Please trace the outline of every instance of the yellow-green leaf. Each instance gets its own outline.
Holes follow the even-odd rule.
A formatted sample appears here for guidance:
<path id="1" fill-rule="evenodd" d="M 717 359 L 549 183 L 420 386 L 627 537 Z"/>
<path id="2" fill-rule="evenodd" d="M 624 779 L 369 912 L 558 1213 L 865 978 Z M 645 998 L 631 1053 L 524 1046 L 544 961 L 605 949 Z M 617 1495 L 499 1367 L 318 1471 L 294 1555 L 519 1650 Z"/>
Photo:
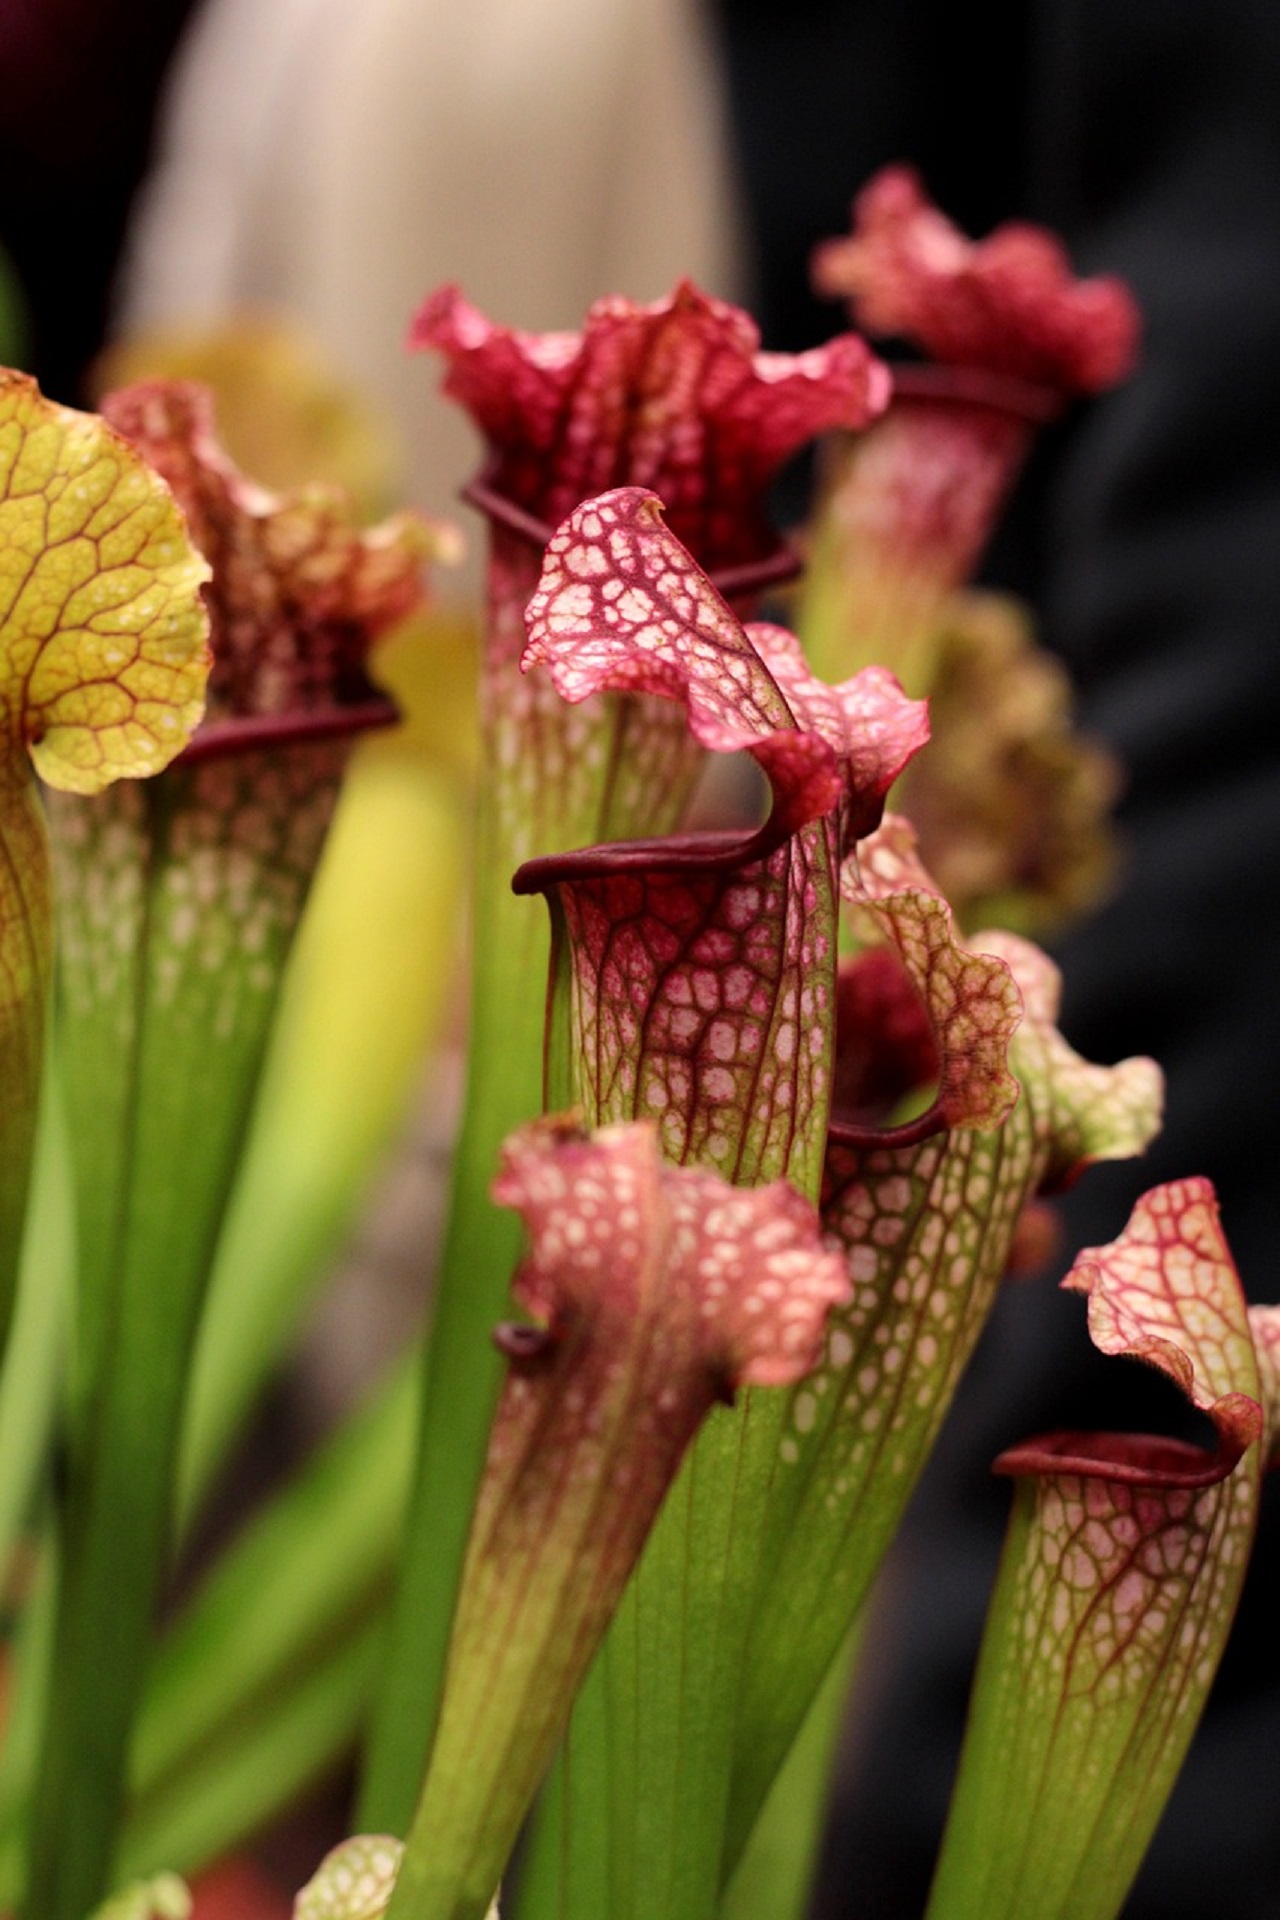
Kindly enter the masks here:
<path id="1" fill-rule="evenodd" d="M 47 783 L 80 792 L 93 792 L 120 776 L 157 772 L 183 747 L 201 714 L 208 668 L 207 621 L 198 592 L 209 571 L 188 541 L 185 520 L 164 483 L 102 420 L 48 402 L 29 377 L 0 368 L 0 1085 L 0 1345 L 7 1327 L 33 1141 L 52 946 L 51 882 L 43 823 L 28 753 Z"/>
<path id="2" fill-rule="evenodd" d="M 182 748 L 201 715 L 208 669 L 207 622 L 197 591 L 210 572 L 188 541 L 185 521 L 163 481 L 102 420 L 46 401 L 30 378 L 4 370 L 0 375 L 0 720 L 12 746 L 26 746 L 47 783 L 76 792 L 94 792 L 120 776 L 157 772 Z"/>

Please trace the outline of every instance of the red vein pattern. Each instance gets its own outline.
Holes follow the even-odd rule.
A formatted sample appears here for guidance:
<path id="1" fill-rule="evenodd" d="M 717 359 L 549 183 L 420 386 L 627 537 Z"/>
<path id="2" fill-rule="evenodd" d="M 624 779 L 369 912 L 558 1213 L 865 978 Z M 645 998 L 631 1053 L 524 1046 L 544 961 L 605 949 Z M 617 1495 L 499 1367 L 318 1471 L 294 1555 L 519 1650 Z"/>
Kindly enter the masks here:
<path id="1" fill-rule="evenodd" d="M 350 506 L 336 490 L 314 487 L 277 497 L 240 474 L 215 439 L 212 396 L 203 388 L 180 381 L 151 381 L 106 396 L 103 415 L 166 479 L 187 515 L 192 537 L 214 569 L 208 598 L 214 657 L 205 733 L 222 721 L 363 707 L 379 698 L 367 675 L 367 656 L 376 639 L 423 601 L 425 562 L 450 553 L 449 534 L 406 512 L 366 531 L 355 526 Z"/>
<path id="2" fill-rule="evenodd" d="M 199 598 L 207 568 L 191 546 L 178 508 L 160 478 L 99 419 L 47 402 L 25 375 L 0 369 L 0 1086 L 0 1345 L 7 1327 L 37 1108 L 53 941 L 50 865 L 43 814 L 31 766 L 50 787 L 95 794 L 111 782 L 156 773 L 184 747 L 202 712 L 209 669 L 208 622 Z"/>
<path id="3" fill-rule="evenodd" d="M 441 352 L 449 363 L 444 389 L 467 408 L 489 442 L 491 457 L 484 478 L 486 489 L 541 522 L 548 533 L 583 500 L 621 484 L 650 487 L 666 501 L 673 529 L 711 573 L 767 559 L 779 545 L 765 513 L 766 488 L 785 460 L 813 436 L 838 426 L 856 430 L 884 408 L 889 392 L 887 371 L 853 333 L 799 356 L 760 353 L 758 332 L 747 314 L 702 292 L 686 280 L 667 298 L 646 307 L 614 295 L 593 304 L 581 333 L 530 335 L 498 326 L 468 303 L 456 287 L 444 287 L 429 298 L 414 322 L 409 343 Z"/>
<path id="4" fill-rule="evenodd" d="M 567 1123 L 549 1120 L 525 1129 L 508 1143 L 494 1198 L 522 1212 L 530 1239 L 513 1291 L 537 1324 L 498 1330 L 512 1363 L 495 1421 L 461 1588 L 440 1725 L 409 1849 L 424 1886 L 454 1870 L 458 1856 L 480 1877 L 466 1890 L 481 1904 L 487 1899 L 587 1666 L 683 1454 L 705 1415 L 740 1386 L 785 1384 L 799 1377 L 819 1353 L 824 1315 L 849 1293 L 842 1260 L 821 1248 L 816 1210 L 786 1183 L 734 1190 L 709 1171 L 664 1165 L 653 1127 L 635 1124 L 586 1133 Z M 437 1847 L 417 1848 L 417 1835 L 437 1837 Z"/>
<path id="5" fill-rule="evenodd" d="M 1251 1306 L 1248 1311 L 1249 1322 L 1259 1373 L 1260 1391 L 1264 1412 L 1264 1453 L 1266 1467 L 1276 1465 L 1280 1423 L 1280 1306 Z"/>
<path id="6" fill-rule="evenodd" d="M 519 681 L 513 670 L 525 644 L 524 613 L 551 532 L 583 499 L 621 484 L 651 487 L 667 502 L 675 531 L 707 570 L 750 594 L 749 580 L 789 559 L 767 516 L 767 490 L 777 470 L 803 443 L 834 426 L 858 429 L 888 403 L 888 373 L 854 334 L 797 357 L 762 353 L 750 317 L 683 282 L 668 299 L 644 307 L 614 296 L 592 306 L 581 333 L 528 334 L 497 326 L 449 286 L 430 296 L 413 325 L 410 344 L 439 351 L 448 363 L 444 389 L 468 410 L 488 442 L 488 461 L 471 497 L 490 516 L 489 610 L 482 698 L 501 842 L 512 864 L 594 838 L 616 838 L 675 825 L 700 759 L 679 716 L 643 700 L 566 708 L 541 676 Z"/>
<path id="7" fill-rule="evenodd" d="M 832 676 L 869 658 L 888 663 L 915 694 L 932 685 L 938 624 L 946 597 L 971 578 L 1040 424 L 1055 417 L 1068 397 L 1114 385 L 1130 370 L 1136 354 L 1139 314 L 1126 288 L 1116 280 L 1073 281 L 1061 244 L 1045 230 L 1012 223 L 973 246 L 929 203 L 914 171 L 898 165 L 880 173 L 855 201 L 853 236 L 820 247 L 813 264 L 819 291 L 849 297 L 866 327 L 907 338 L 944 365 L 896 369 L 892 405 L 866 436 L 832 441 L 815 529 L 803 627 L 815 663 Z"/>
<path id="8" fill-rule="evenodd" d="M 433 530 L 407 515 L 361 533 L 336 495 L 318 489 L 278 498 L 242 477 L 216 444 L 210 395 L 182 382 L 148 382 L 110 396 L 104 404 L 115 429 L 169 481 L 213 570 L 206 592 L 214 656 L 210 709 L 191 746 L 158 781 L 91 801 L 74 794 L 50 796 L 49 817 L 58 877 L 61 979 L 75 1072 L 69 1086 L 78 1124 L 94 1143 L 95 1173 L 81 1201 L 99 1231 L 86 1234 L 86 1246 L 114 1263 L 122 1245 L 113 1212 L 127 1206 L 125 1169 L 139 1147 L 130 1130 L 140 1114 L 128 1082 L 149 1046 L 148 1027 L 165 1032 L 173 1055 L 152 1094 L 154 1145 L 167 1152 L 196 1128 L 204 1159 L 214 1152 L 213 1108 L 232 1086 L 238 1049 L 251 1061 L 261 1046 L 290 943 L 320 856 L 357 727 L 394 718 L 394 709 L 366 677 L 366 655 L 383 632 L 424 597 L 423 561 L 439 544 Z M 214 1194 L 172 1192 L 148 1217 L 179 1217 L 222 1202 L 217 1180 Z M 103 1156 L 109 1141 L 120 1158 L 109 1173 Z"/>
<path id="9" fill-rule="evenodd" d="M 1090 1334 L 1103 1352 L 1140 1359 L 1162 1370 L 1217 1428 L 1215 1451 L 1142 1435 L 1054 1434 L 1007 1451 L 996 1465 L 1019 1480 L 1015 1513 L 987 1636 L 958 1792 L 930 1914 L 966 1911 L 981 1896 L 984 1915 L 1020 1913 L 1033 1886 L 1038 1914 L 1084 1916 L 1117 1912 L 1176 1774 L 1221 1655 L 1242 1583 L 1256 1517 L 1264 1411 L 1249 1317 L 1207 1180 L 1189 1178 L 1148 1192 L 1116 1243 L 1082 1253 L 1063 1285 L 1088 1296 Z M 975 1847 L 988 1864 L 975 1870 Z"/>
<path id="10" fill-rule="evenodd" d="M 981 243 L 972 243 L 928 200 L 919 177 L 911 167 L 895 165 L 884 169 L 855 198 L 852 236 L 825 243 L 814 256 L 814 279 L 821 293 L 849 299 L 860 322 L 872 334 L 906 337 L 939 361 L 982 368 L 1046 386 L 1064 395 L 1099 392 L 1116 384 L 1132 370 L 1141 326 L 1136 306 L 1125 284 L 1112 277 L 1076 281 L 1061 243 L 1049 230 L 1021 222 L 1007 222 Z"/>
<path id="11" fill-rule="evenodd" d="M 926 1120 L 946 1128 L 966 1127 L 993 1128 L 1004 1119 L 1018 1096 L 1018 1084 L 1006 1066 L 1009 1043 L 1023 1015 L 1022 1001 L 1008 964 L 995 955 L 972 950 L 958 938 L 949 907 L 919 860 L 913 828 L 902 818 L 888 816 L 877 833 L 869 837 L 844 865 L 841 887 L 846 903 L 896 955 L 930 1021 L 938 1064 L 938 1089 Z"/>
<path id="12" fill-rule="evenodd" d="M 1205 1460 L 1200 1477 L 1215 1481 L 1231 1470 L 1262 1430 L 1262 1407 L 1256 1393 L 1233 1391 L 1231 1382 L 1249 1378 L 1256 1365 L 1253 1340 L 1238 1284 L 1221 1231 L 1212 1186 L 1203 1179 L 1191 1179 L 1152 1190 L 1139 1201 L 1122 1238 L 1108 1247 L 1081 1252 L 1062 1285 L 1087 1297 L 1089 1335 L 1102 1353 L 1140 1359 L 1166 1373 L 1194 1406 L 1210 1416 L 1218 1433 L 1218 1453 Z M 1097 1465 L 1125 1477 L 1144 1471 L 1124 1448 L 1114 1460 L 1105 1449 Z M 1028 1461 L 1025 1448 L 1005 1457 L 1005 1468 Z M 1064 1470 L 1064 1449 L 1053 1447 L 1055 1470 Z M 1079 1462 L 1081 1472 L 1089 1471 L 1092 1454 Z"/>
<path id="13" fill-rule="evenodd" d="M 805 629 L 824 672 L 844 672 L 868 658 L 892 665 L 912 691 L 928 691 L 931 675 L 928 659 L 946 598 L 973 576 L 1032 442 L 1038 415 L 1005 393 L 960 390 L 944 369 L 932 387 L 923 385 L 924 370 L 912 370 L 917 384 L 909 388 L 901 375 L 889 410 L 866 434 L 830 442 L 805 589 Z"/>
<path id="14" fill-rule="evenodd" d="M 833 1024 L 835 867 L 843 843 L 878 819 L 886 790 L 927 731 L 923 708 L 904 699 L 892 678 L 875 670 L 830 689 L 809 676 L 794 638 L 771 626 L 744 629 L 664 523 L 654 496 L 628 488 L 583 504 L 550 543 L 540 589 L 530 604 L 526 665 L 545 664 L 561 694 L 576 701 L 601 691 L 639 690 L 679 702 L 699 743 L 718 752 L 749 749 L 772 782 L 773 808 L 764 828 L 740 835 L 699 835 L 594 848 L 527 864 L 516 877 L 516 890 L 548 892 L 571 985 L 571 1049 L 579 1076 L 577 1095 L 594 1119 L 652 1116 L 671 1160 L 705 1159 L 733 1180 L 750 1181 L 816 1163 L 826 1122 Z"/>
<path id="15" fill-rule="evenodd" d="M 207 570 L 193 552 L 168 490 L 99 419 L 47 402 L 28 377 L 0 369 L 0 727 L 13 745 L 30 751 L 43 780 L 67 791 L 94 792 L 122 775 L 141 776 L 163 767 L 184 744 L 202 709 L 209 666 L 206 623 L 197 595 Z"/>
<path id="16" fill-rule="evenodd" d="M 994 1299 L 1023 1207 L 1046 1179 L 1087 1158 L 1126 1157 L 1142 1150 L 1157 1125 L 1160 1079 L 1153 1062 L 1135 1059 L 1104 1069 L 1082 1061 L 1056 1033 L 1057 970 L 1027 942 L 1001 934 L 952 943 L 944 907 L 915 856 L 909 828 L 889 819 L 846 866 L 846 891 L 861 939 L 875 938 L 908 976 L 933 1025 L 942 1079 L 966 1119 L 924 1139 L 860 1131 L 844 1143 L 835 1124 L 827 1150 L 821 1209 L 828 1235 L 845 1250 L 854 1299 L 831 1318 L 823 1361 L 789 1397 L 771 1499 L 767 1561 L 774 1573 L 758 1605 L 745 1672 L 730 1831 L 740 1840 L 748 1829 L 798 1724 L 880 1565 Z M 1004 1050 L 1019 1093 L 1013 1103 Z"/>

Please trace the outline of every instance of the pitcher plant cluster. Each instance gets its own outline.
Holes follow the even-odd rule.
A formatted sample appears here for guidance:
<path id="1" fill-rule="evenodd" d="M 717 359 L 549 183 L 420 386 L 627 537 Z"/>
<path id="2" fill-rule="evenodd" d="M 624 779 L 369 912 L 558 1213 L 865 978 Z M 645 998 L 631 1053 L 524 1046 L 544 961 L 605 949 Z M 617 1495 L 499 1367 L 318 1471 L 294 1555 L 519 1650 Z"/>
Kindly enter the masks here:
<path id="1" fill-rule="evenodd" d="M 204 1867 L 242 1845 L 344 1755 L 359 1754 L 352 1830 L 295 1898 L 297 1919 L 560 1920 L 781 1920 L 802 1914 L 838 1721 L 876 1578 L 1006 1272 L 1043 1261 L 1053 1195 L 1098 1160 L 1140 1154 L 1160 1123 L 1155 1063 L 1089 1064 L 1057 1032 L 1058 973 L 1031 937 L 1086 907 L 1110 876 L 1111 761 L 1071 732 L 1069 691 L 1019 606 L 968 586 L 1038 428 L 1131 370 L 1140 328 L 1122 284 L 1077 280 L 1051 234 L 1014 224 L 973 245 L 900 166 L 873 180 L 813 271 L 867 332 L 911 349 L 890 365 L 852 330 L 805 354 L 763 353 L 749 317 L 687 283 L 653 306 L 601 298 L 576 334 L 520 334 L 442 288 L 411 326 L 488 446 L 466 495 L 489 530 L 473 822 L 436 798 L 396 811 L 380 781 L 425 764 L 395 747 L 375 647 L 421 646 L 434 701 L 444 701 L 451 636 L 426 587 L 458 536 L 407 512 L 367 527 L 332 488 L 265 491 L 222 451 L 207 390 L 153 377 L 74 414 L 11 373 L 0 383 L 0 1039 L 6 1083 L 0 1130 L 0 1516 L 8 1608 L 0 1825 L 0 1910 L 31 1920 L 183 1920 Z M 1014 1495 L 928 1920 L 1105 1920 L 1119 1912 L 1207 1698 L 1242 1586 L 1280 1399 L 1280 1318 L 1245 1304 L 1208 1183 L 1193 1176 L 1147 1193 L 1114 1243 L 1080 1253 L 1067 1275 L 1100 1351 L 1156 1367 L 1202 1416 L 1213 1442 L 1071 1431 L 1017 1441 L 995 1462 Z M 171 1577 L 256 1390 L 279 1359 L 446 996 L 462 845 L 471 848 L 469 1050 L 437 1277 L 424 1342 L 173 1601 Z M 810 442 L 819 448 L 813 524 L 784 539 L 768 508 L 779 470 Z M 365 965 L 352 994 L 316 930 L 341 925 L 344 884 L 362 904 Z"/>

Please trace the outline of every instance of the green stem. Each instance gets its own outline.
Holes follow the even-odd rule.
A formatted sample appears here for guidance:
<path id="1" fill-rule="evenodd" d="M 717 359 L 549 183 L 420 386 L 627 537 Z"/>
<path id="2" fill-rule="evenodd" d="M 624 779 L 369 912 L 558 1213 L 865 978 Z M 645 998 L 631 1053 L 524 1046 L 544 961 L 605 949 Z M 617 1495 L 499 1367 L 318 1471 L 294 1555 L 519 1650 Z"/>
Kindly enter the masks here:
<path id="1" fill-rule="evenodd" d="M 245 1528 L 184 1606 L 156 1650 L 130 1753 L 130 1803 L 117 1858 L 131 1872 L 169 1865 L 187 1872 L 233 1845 L 280 1810 L 303 1782 L 334 1762 L 355 1737 L 371 1685 L 412 1461 L 416 1410 L 417 1354 L 408 1355 L 370 1400 Z M 34 1770 L 38 1713 L 22 1712 L 30 1736 L 6 1745 L 0 1816 L 0 1911 L 17 1900 L 22 1875 L 18 1814 Z M 23 1638 L 50 1639 L 52 1604 L 30 1606 L 23 1616 Z M 28 1695 L 48 1662 L 24 1646 L 19 1668 Z M 270 1772 L 258 1768 L 267 1743 L 274 1762 Z"/>
<path id="2" fill-rule="evenodd" d="M 313 1651 L 336 1641 L 346 1620 L 367 1614 L 372 1597 L 389 1587 L 409 1481 L 415 1432 L 417 1353 L 406 1356 L 375 1394 L 251 1522 L 213 1568 L 157 1648 L 131 1751 L 131 1793 L 135 1804 L 155 1794 L 207 1745 L 311 1663 Z"/>
<path id="3" fill-rule="evenodd" d="M 62 979 L 68 1105 L 75 1145 L 82 1232 L 81 1352 L 66 1500 L 60 1518 L 61 1574 L 48 1721 L 32 1807 L 27 1915 L 37 1920 L 82 1920 L 104 1894 L 124 1792 L 129 1734 L 144 1683 L 154 1611 L 166 1564 L 189 1360 L 220 1224 L 238 1159 L 287 953 L 329 818 L 347 745 L 324 743 L 181 765 L 144 788 L 117 789 L 93 805 L 61 796 L 64 928 Z M 113 892 L 123 876 L 133 911 L 117 922 Z M 127 960 L 118 951 L 121 931 L 132 937 Z"/>
<path id="4" fill-rule="evenodd" d="M 23 755 L 21 767 L 0 766 L 0 1085 L 4 1092 L 0 1104 L 0 1355 L 7 1344 L 19 1269 L 40 1092 L 53 937 L 50 867 L 44 824 L 36 788 Z"/>
<path id="5" fill-rule="evenodd" d="M 31 1516 L 41 1476 L 46 1466 L 59 1401 L 69 1304 L 74 1282 L 72 1207 L 65 1128 L 53 1066 L 46 1062 L 29 1208 L 22 1254 L 21 1279 L 10 1341 L 0 1372 L 0 1566 L 7 1567 Z"/>
<path id="6" fill-rule="evenodd" d="M 771 1789 L 722 1899 L 718 1920 L 803 1920 L 818 1854 L 849 1683 L 850 1671 L 860 1639 L 864 1613 L 840 1656 L 835 1660 Z"/>
<path id="7" fill-rule="evenodd" d="M 719 1891 L 743 1662 L 761 1572 L 760 1550 L 784 1398 L 776 1389 L 752 1389 L 733 1411 L 719 1410 L 709 1419 L 673 1487 L 574 1710 L 564 1795 L 563 1888 L 553 1912 L 579 1920 L 598 1912 L 601 1887 L 607 1888 L 609 1920 L 698 1920 L 713 1912 Z"/>
<path id="8" fill-rule="evenodd" d="M 541 1108 L 543 1019 L 548 939 L 542 902 L 511 896 L 508 869 L 491 851 L 495 837 L 492 802 L 482 799 L 473 963 L 473 1007 L 465 1111 L 454 1164 L 448 1228 L 441 1256 L 436 1309 L 426 1352 L 422 1425 L 382 1682 L 375 1705 L 356 1822 L 358 1830 L 404 1833 L 412 1816 L 437 1716 L 454 1603 L 503 1366 L 488 1336 L 503 1315 L 520 1237 L 518 1218 L 495 1207 L 488 1194 L 503 1139 Z"/>
<path id="9" fill-rule="evenodd" d="M 0 1763 L 0 1911 L 9 1912 L 16 1901 L 23 1877 L 24 1865 L 22 1817 L 46 1719 L 52 1655 L 57 1582 L 55 1545 L 48 1537 L 37 1561 L 35 1574 L 9 1648 L 12 1678 L 6 1712 L 5 1735 Z"/>
<path id="10" fill-rule="evenodd" d="M 222 1229 L 193 1360 L 180 1466 L 179 1531 L 184 1532 L 318 1285 L 350 1229 L 380 1159 L 404 1116 L 421 1065 L 453 1005 L 458 970 L 457 909 L 466 873 L 464 811 L 455 782 L 408 753 L 390 754 L 383 740 L 362 743 L 353 760 L 289 966 L 243 1160 Z"/>
<path id="11" fill-rule="evenodd" d="M 290 1805 L 308 1787 L 334 1766 L 354 1742 L 376 1669 L 386 1619 L 380 1607 L 347 1624 L 323 1657 L 292 1675 L 223 1728 L 220 1737 L 195 1750 L 184 1767 L 138 1803 L 123 1829 L 113 1873 L 123 1883 L 172 1863 L 185 1874 L 192 1874 L 250 1838 Z"/>
<path id="12" fill-rule="evenodd" d="M 539 555 L 524 537 L 498 528 L 491 553 L 489 626 L 482 697 L 485 766 L 478 807 L 468 1079 L 424 1376 L 423 1425 L 382 1685 L 375 1706 L 358 1807 L 358 1829 L 404 1835 L 413 1816 L 437 1720 L 457 1590 L 502 1370 L 488 1336 L 506 1309 L 508 1283 L 521 1241 L 518 1222 L 495 1208 L 488 1195 L 503 1139 L 542 1110 L 545 1086 L 544 1038 L 549 949 L 545 907 L 510 893 L 511 875 L 534 853 L 553 853 L 635 833 L 637 811 L 652 831 L 664 832 L 681 816 L 700 757 L 686 738 L 683 719 L 673 707 L 669 735 L 636 724 L 636 703 L 623 695 L 566 708 L 548 679 L 518 673 L 526 605 L 538 578 Z"/>

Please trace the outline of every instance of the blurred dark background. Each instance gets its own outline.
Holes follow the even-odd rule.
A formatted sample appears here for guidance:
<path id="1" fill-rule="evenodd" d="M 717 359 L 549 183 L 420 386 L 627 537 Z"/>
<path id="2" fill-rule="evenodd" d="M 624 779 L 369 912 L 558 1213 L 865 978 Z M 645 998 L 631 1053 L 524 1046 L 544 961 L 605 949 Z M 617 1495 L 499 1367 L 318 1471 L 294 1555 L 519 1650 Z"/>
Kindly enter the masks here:
<path id="1" fill-rule="evenodd" d="M 0 0 L 0 238 L 16 288 L 15 334 L 10 346 L 49 396 L 72 404 L 81 399 L 84 372 L 106 337 L 108 309 L 129 210 L 151 153 L 159 87 L 194 0 Z"/>

